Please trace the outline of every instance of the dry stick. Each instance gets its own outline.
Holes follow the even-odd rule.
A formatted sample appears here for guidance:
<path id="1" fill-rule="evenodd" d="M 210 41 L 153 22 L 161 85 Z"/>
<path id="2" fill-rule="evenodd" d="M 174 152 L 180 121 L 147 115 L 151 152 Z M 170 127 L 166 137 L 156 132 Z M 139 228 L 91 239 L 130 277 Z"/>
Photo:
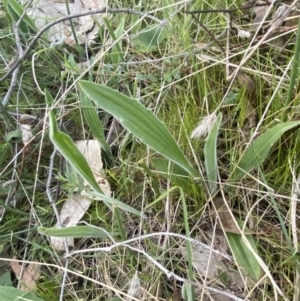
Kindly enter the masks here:
<path id="1" fill-rule="evenodd" d="M 51 22 L 42 28 L 34 37 L 27 47 L 23 54 L 19 57 L 15 63 L 5 75 L 1 78 L 0 79 L 0 84 L 4 82 L 8 77 L 12 75 L 13 71 L 17 68 L 28 55 L 44 32 L 46 31 L 53 26 L 61 22 L 69 20 L 74 18 L 78 18 L 84 16 L 105 13 L 125 13 L 138 15 L 143 17 L 152 19 L 164 25 L 162 21 L 155 17 L 146 13 L 140 12 L 129 8 L 119 9 L 113 9 L 103 8 L 97 10 L 80 13 L 69 16 L 62 17 L 52 22 Z"/>
<path id="2" fill-rule="evenodd" d="M 111 252 L 114 248 L 121 247 L 126 247 L 138 253 L 143 255 L 152 263 L 158 268 L 170 279 L 174 279 L 181 282 L 191 284 L 202 289 L 205 289 L 214 293 L 218 293 L 233 299 L 237 301 L 245 301 L 245 300 L 223 290 L 220 290 L 206 285 L 202 285 L 196 282 L 188 280 L 177 275 L 173 272 L 167 269 L 153 258 L 146 252 L 140 249 L 133 247 L 128 243 L 130 243 L 151 237 L 156 236 L 160 236 L 164 235 L 178 237 L 198 244 L 205 248 L 209 249 L 210 251 L 220 255 L 227 259 L 231 258 L 230 257 L 222 253 L 217 250 L 215 250 L 211 247 L 196 240 L 185 236 L 180 234 L 174 233 L 162 232 L 152 233 L 138 237 L 130 239 L 126 241 L 120 242 L 115 242 L 111 235 L 108 234 L 106 230 L 102 229 L 108 236 L 113 243 L 113 245 L 107 247 L 87 249 L 79 250 L 71 252 L 67 257 L 77 254 L 88 252 L 100 252 L 98 251 L 107 252 Z"/>

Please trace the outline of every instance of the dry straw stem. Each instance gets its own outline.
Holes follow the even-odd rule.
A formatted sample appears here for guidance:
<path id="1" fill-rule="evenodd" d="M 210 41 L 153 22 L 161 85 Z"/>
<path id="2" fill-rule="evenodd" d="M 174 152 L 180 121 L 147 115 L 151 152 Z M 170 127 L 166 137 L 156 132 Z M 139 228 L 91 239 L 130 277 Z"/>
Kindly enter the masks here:
<path id="1" fill-rule="evenodd" d="M 132 301 L 140 301 L 140 300 L 134 297 L 132 297 L 123 292 L 117 289 L 113 286 L 110 286 L 106 284 L 96 280 L 92 278 L 90 278 L 81 273 L 53 264 L 37 262 L 33 261 L 23 260 L 12 259 L 4 258 L 0 258 L 0 261 L 9 262 L 15 262 L 25 264 L 30 264 L 38 266 L 53 267 L 51 268 L 57 269 L 64 272 L 68 274 L 74 275 L 80 278 L 84 279 L 93 283 L 108 290 L 113 291 L 117 295 L 121 295 L 127 298 L 131 297 Z"/>
<path id="2" fill-rule="evenodd" d="M 300 189 L 300 175 L 299 173 L 296 179 L 295 169 L 294 167 L 292 173 L 293 179 L 292 192 L 291 196 L 290 205 L 290 222 L 292 230 L 293 244 L 295 251 L 298 251 L 298 246 L 297 225 L 297 206 L 299 201 Z M 300 287 L 299 289 L 300 276 L 297 268 L 295 272 L 294 287 L 294 296 L 293 300 L 298 301 L 300 296 Z"/>

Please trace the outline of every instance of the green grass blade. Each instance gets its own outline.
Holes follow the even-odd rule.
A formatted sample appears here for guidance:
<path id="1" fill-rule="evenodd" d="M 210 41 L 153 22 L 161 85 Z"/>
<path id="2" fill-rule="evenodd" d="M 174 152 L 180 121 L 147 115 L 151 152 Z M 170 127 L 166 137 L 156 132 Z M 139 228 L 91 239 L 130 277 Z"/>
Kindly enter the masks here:
<path id="1" fill-rule="evenodd" d="M 289 84 L 288 93 L 286 97 L 285 108 L 282 120 L 285 122 L 288 111 L 290 108 L 290 103 L 292 99 L 292 96 L 295 90 L 295 86 L 297 77 L 299 75 L 299 71 L 300 51 L 300 17 L 298 21 L 298 26 L 296 42 L 294 52 L 293 62 L 290 75 L 290 80 Z M 296 107 L 298 107 L 299 102 L 299 98 L 298 98 L 296 103 L 292 104 Z"/>
<path id="2" fill-rule="evenodd" d="M 136 100 L 126 96 L 110 88 L 87 81 L 80 81 L 79 84 L 84 93 L 94 101 L 98 105 L 118 119 L 120 123 L 143 142 L 158 152 L 183 168 L 191 174 L 191 175 L 196 176 L 197 174 L 184 155 L 176 142 L 165 126 L 151 111 L 147 109 Z"/>
<path id="3" fill-rule="evenodd" d="M 58 228 L 51 228 L 39 227 L 38 230 L 39 233 L 46 235 L 58 237 L 65 237 L 82 238 L 82 237 L 89 238 L 87 237 L 94 238 L 101 238 L 108 237 L 107 233 L 107 232 L 100 228 L 91 226 L 70 226 L 72 227 Z M 113 234 L 109 233 L 108 234 L 112 235 Z"/>
<path id="4" fill-rule="evenodd" d="M 240 179 L 253 168 L 261 165 L 264 161 L 268 155 L 270 151 L 273 146 L 285 132 L 295 127 L 300 125 L 300 121 L 289 121 L 291 122 L 281 123 L 276 125 L 272 128 L 268 129 L 265 133 L 261 134 L 246 150 L 240 161 L 230 177 L 229 181 L 237 181 Z"/>
<path id="5" fill-rule="evenodd" d="M 15 0 L 11 0 L 7 1 L 7 8 L 11 15 L 12 18 L 16 23 L 20 17 L 23 13 L 24 12 L 24 8 Z M 26 14 L 25 14 L 21 22 L 20 27 L 24 32 L 25 30 L 25 24 L 32 30 L 35 32 L 37 31 L 36 27 L 34 23 L 30 17 Z"/>
<path id="6" fill-rule="evenodd" d="M 98 140 L 103 150 L 105 157 L 108 166 L 112 166 L 113 159 L 112 156 L 111 150 L 105 139 L 103 127 L 98 115 L 97 114 L 94 106 L 90 99 L 84 94 L 82 94 L 81 97 L 82 111 L 85 119 L 88 125 L 96 139 Z"/>
<path id="7" fill-rule="evenodd" d="M 72 165 L 75 169 L 89 184 L 95 191 L 102 193 L 102 192 L 87 162 L 84 157 L 73 142 L 71 138 L 63 132 L 59 131 L 57 126 L 53 112 L 50 112 L 49 116 L 50 126 L 50 139 L 54 145 L 68 162 Z"/>
<path id="8" fill-rule="evenodd" d="M 238 234 L 226 232 L 226 235 L 232 252 L 236 260 L 239 265 L 247 274 L 251 279 L 255 281 L 259 280 L 261 273 L 261 268 L 259 263 L 253 254 L 245 244 L 242 239 L 242 235 Z M 254 239 L 252 235 L 246 235 L 246 238 L 253 249 L 258 254 Z"/>
<path id="9" fill-rule="evenodd" d="M 103 20 L 105 23 L 110 34 L 114 41 L 120 39 L 112 48 L 111 51 L 112 62 L 113 64 L 117 64 L 121 62 L 125 61 L 121 47 L 122 41 L 120 38 L 123 35 L 124 31 L 125 20 L 126 19 L 122 18 L 116 30 L 114 31 L 112 27 L 109 19 L 105 18 Z"/>
<path id="10" fill-rule="evenodd" d="M 89 192 L 89 195 L 91 195 L 97 198 L 101 198 L 101 200 L 105 202 L 108 207 L 112 209 L 114 207 L 118 207 L 118 208 L 136 215 L 140 217 L 144 216 L 143 215 L 141 212 L 126 204 L 117 199 L 112 198 L 105 195 L 101 193 L 97 192 Z"/>
<path id="11" fill-rule="evenodd" d="M 217 139 L 221 122 L 222 120 L 222 114 L 220 113 L 217 118 L 217 119 L 205 141 L 204 153 L 205 157 L 205 164 L 207 177 L 210 193 L 213 194 L 216 192 L 217 183 L 218 177 L 218 172 L 217 151 Z"/>

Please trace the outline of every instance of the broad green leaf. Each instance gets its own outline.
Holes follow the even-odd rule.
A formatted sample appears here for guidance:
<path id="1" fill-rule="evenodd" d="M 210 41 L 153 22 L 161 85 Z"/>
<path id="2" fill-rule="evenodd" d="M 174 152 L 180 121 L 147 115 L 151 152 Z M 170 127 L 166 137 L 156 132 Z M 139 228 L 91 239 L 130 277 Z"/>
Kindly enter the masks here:
<path id="1" fill-rule="evenodd" d="M 208 135 L 205 141 L 204 153 L 205 157 L 205 165 L 208 183 L 211 195 L 212 193 L 213 195 L 216 191 L 218 176 L 218 172 L 217 151 L 217 139 L 221 122 L 222 118 L 221 112 L 218 116 L 216 121 Z"/>
<path id="2" fill-rule="evenodd" d="M 192 188 L 191 179 L 188 172 L 181 167 L 176 164 L 175 164 L 167 159 L 163 158 L 152 158 L 151 162 L 157 171 L 162 172 L 161 176 L 166 178 L 170 178 L 172 184 L 180 187 L 187 192 L 194 188 Z"/>
<path id="3" fill-rule="evenodd" d="M 292 121 L 288 122 L 282 123 L 276 125 L 272 128 L 268 129 L 265 133 L 261 134 L 245 151 L 237 166 L 230 177 L 229 181 L 237 181 L 240 179 L 253 168 L 261 165 L 267 157 L 270 151 L 273 146 L 285 132 L 295 127 L 300 125 L 300 121 Z"/>
<path id="4" fill-rule="evenodd" d="M 261 268 L 259 263 L 256 259 L 253 254 L 245 244 L 242 239 L 242 235 L 238 234 L 226 232 L 226 235 L 232 252 L 236 260 L 239 265 L 247 274 L 252 280 L 257 281 L 261 276 Z M 246 235 L 246 238 L 255 252 L 258 253 L 254 239 L 252 235 Z"/>
<path id="5" fill-rule="evenodd" d="M 0 277 L 0 286 L 6 286 L 11 287 L 12 285 L 11 275 L 10 272 L 7 272 L 3 273 Z"/>
<path id="6" fill-rule="evenodd" d="M 49 115 L 50 127 L 50 139 L 54 145 L 68 162 L 72 165 L 75 169 L 89 184 L 96 192 L 102 193 L 102 192 L 89 166 L 84 157 L 73 142 L 71 138 L 63 132 L 59 131 L 56 122 L 53 112 L 51 111 Z"/>
<path id="7" fill-rule="evenodd" d="M 94 101 L 95 103 L 118 119 L 120 123 L 143 142 L 151 147 L 162 155 L 168 158 L 175 163 L 179 165 L 187 171 L 193 176 L 197 176 L 197 173 L 190 164 L 182 152 L 177 143 L 165 126 L 151 111 L 147 109 L 141 104 L 137 100 L 133 99 L 105 86 L 86 81 L 80 81 L 79 84 L 84 93 Z"/>
<path id="8" fill-rule="evenodd" d="M 89 185 L 95 190 L 88 193 L 97 197 L 102 200 L 111 209 L 111 205 L 118 206 L 119 208 L 138 215 L 141 216 L 140 212 L 118 200 L 108 197 L 104 194 L 96 181 L 94 176 L 87 162 L 84 157 L 73 142 L 71 138 L 67 135 L 58 130 L 54 115 L 52 111 L 49 113 L 50 129 L 50 139 L 54 145 L 63 156 L 69 163 L 79 174 L 82 178 L 86 180 Z"/>
<path id="9" fill-rule="evenodd" d="M 99 142 L 100 143 L 104 153 L 106 161 L 110 167 L 112 164 L 113 159 L 112 157 L 111 150 L 105 139 L 103 127 L 98 115 L 97 116 L 96 110 L 93 104 L 89 98 L 84 94 L 83 93 L 81 97 L 82 111 L 85 119 L 92 132 L 95 137 Z"/>
<path id="10" fill-rule="evenodd" d="M 167 35 L 167 29 L 165 25 L 149 25 L 141 31 L 136 38 L 132 41 L 134 45 L 139 51 L 146 52 L 152 51 L 157 49 L 162 42 L 166 39 Z"/>
<path id="11" fill-rule="evenodd" d="M 34 294 L 33 293 L 25 292 L 13 287 L 1 286 L 0 287 L 0 300 L 7 301 L 45 301 Z"/>
<path id="12" fill-rule="evenodd" d="M 70 226 L 72 227 L 56 228 L 48 228 L 40 227 L 38 228 L 38 232 L 42 234 L 57 237 L 67 237 L 80 238 L 85 237 L 85 238 L 89 237 L 96 238 L 103 238 L 108 236 L 107 233 L 100 228 L 91 226 Z M 116 234 L 112 234 L 108 233 L 111 235 L 115 235 Z"/>

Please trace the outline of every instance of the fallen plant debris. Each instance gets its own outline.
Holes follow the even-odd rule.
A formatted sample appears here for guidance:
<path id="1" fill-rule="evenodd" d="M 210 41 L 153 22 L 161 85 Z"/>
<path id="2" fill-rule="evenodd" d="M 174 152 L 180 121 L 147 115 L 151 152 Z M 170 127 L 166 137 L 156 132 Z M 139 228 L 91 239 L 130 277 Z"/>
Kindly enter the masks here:
<path id="1" fill-rule="evenodd" d="M 20 283 L 20 289 L 24 291 L 35 291 L 36 289 L 36 281 L 39 279 L 40 275 L 40 266 L 38 265 L 32 264 L 24 265 L 20 265 L 20 263 L 15 261 L 10 261 L 10 266 L 16 277 Z M 17 257 L 13 257 L 14 260 Z"/>

